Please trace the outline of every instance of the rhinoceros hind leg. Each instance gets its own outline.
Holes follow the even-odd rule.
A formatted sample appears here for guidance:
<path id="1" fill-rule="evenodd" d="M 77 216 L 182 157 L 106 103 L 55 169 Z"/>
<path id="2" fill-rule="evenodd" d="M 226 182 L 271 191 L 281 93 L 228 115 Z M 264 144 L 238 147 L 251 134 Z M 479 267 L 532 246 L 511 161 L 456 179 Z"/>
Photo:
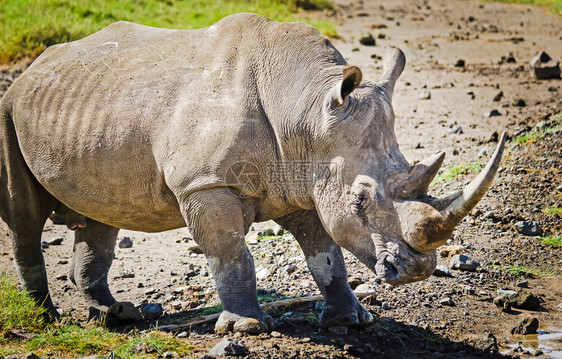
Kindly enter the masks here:
<path id="1" fill-rule="evenodd" d="M 223 306 L 223 311 L 216 324 L 215 331 L 222 334 L 231 331 L 235 331 L 253 334 L 270 331 L 274 328 L 272 318 L 261 309 L 257 297 L 255 275 L 253 260 L 245 242 L 245 233 L 252 221 L 245 223 L 242 211 L 242 200 L 225 188 L 216 188 L 193 193 L 185 200 L 180 200 L 182 213 L 196 241 L 206 256 L 212 273 L 216 283 L 217 290 Z"/>
<path id="2" fill-rule="evenodd" d="M 107 279 L 108 273 L 111 266 L 114 254 L 116 240 L 119 229 L 96 221 L 89 218 L 87 227 L 77 229 L 75 232 L 75 240 L 73 250 L 73 256 L 70 268 L 69 277 L 79 290 L 83 294 L 90 305 L 98 309 L 105 309 L 116 302 L 109 289 Z"/>
<path id="3" fill-rule="evenodd" d="M 373 318 L 369 312 L 364 309 L 353 293 L 347 281 L 347 273 L 341 248 L 337 245 L 324 229 L 318 216 L 315 211 L 298 211 L 277 220 L 280 225 L 291 232 L 295 236 L 305 255 L 308 267 L 325 299 L 325 306 L 319 318 L 320 326 L 327 327 L 339 325 L 354 326 L 372 322 Z"/>

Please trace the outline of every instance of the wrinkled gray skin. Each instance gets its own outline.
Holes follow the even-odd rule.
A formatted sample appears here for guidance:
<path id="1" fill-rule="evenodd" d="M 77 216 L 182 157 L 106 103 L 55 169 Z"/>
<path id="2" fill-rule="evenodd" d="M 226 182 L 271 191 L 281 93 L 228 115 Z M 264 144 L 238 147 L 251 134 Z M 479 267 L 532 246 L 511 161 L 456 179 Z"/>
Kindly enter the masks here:
<path id="1" fill-rule="evenodd" d="M 499 164 L 504 138 L 486 170 L 468 188 L 441 201 L 427 196 L 427 187 L 442 163 L 443 153 L 411 168 L 400 152 L 393 132 L 394 118 L 391 101 L 394 84 L 406 63 L 401 50 L 389 48 L 383 75 L 379 83 L 363 82 L 360 69 L 348 65 L 340 53 L 312 27 L 301 23 L 278 23 L 254 14 L 239 14 L 227 17 L 209 28 L 187 31 L 158 29 L 124 22 L 116 23 L 86 38 L 48 48 L 12 86 L 0 102 L 0 216 L 10 227 L 17 271 L 25 288 L 56 317 L 57 313 L 49 295 L 46 272 L 40 244 L 43 225 L 55 208 L 77 224 L 70 278 L 94 307 L 103 308 L 115 302 L 106 282 L 119 228 L 152 232 L 187 226 L 207 257 L 224 309 L 215 327 L 219 333 L 240 329 L 242 317 L 258 318 L 262 331 L 272 330 L 272 320 L 258 305 L 253 261 L 243 238 L 252 222 L 273 219 L 294 234 L 306 256 L 308 266 L 327 303 L 320 319 L 321 326 L 355 325 L 372 321 L 372 317 L 360 304 L 349 287 L 341 247 L 349 249 L 379 277 L 394 285 L 428 278 L 435 268 L 435 249 L 446 241 L 453 229 L 486 192 Z M 287 164 L 303 166 L 306 170 L 292 169 L 287 176 L 280 175 Z"/>

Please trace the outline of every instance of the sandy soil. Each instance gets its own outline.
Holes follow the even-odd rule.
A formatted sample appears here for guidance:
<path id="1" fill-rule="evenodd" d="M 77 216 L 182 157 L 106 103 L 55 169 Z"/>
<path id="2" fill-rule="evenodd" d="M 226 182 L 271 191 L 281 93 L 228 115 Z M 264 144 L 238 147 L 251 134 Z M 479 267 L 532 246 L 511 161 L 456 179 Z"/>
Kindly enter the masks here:
<path id="1" fill-rule="evenodd" d="M 499 345 L 499 352 L 526 357 L 525 351 L 512 351 L 518 340 L 510 336 L 510 329 L 524 317 L 533 316 L 539 318 L 541 331 L 562 333 L 562 249 L 545 246 L 537 238 L 519 235 L 512 226 L 518 220 L 536 220 L 548 235 L 561 235 L 561 218 L 540 212 L 544 208 L 561 207 L 562 150 L 562 135 L 559 131 L 527 145 L 510 147 L 494 186 L 475 210 L 455 231 L 450 245 L 460 245 L 465 253 L 483 264 L 477 272 L 453 272 L 453 277 L 438 277 L 396 288 L 374 283 L 372 274 L 346 252 L 350 273 L 356 282 L 372 285 L 379 293 L 363 302 L 377 318 L 375 324 L 338 333 L 319 329 L 315 317 L 318 313 L 314 303 L 289 308 L 273 313 L 279 335 L 264 334 L 257 337 L 233 335 L 250 347 L 250 357 L 377 357 L 496 357 L 477 340 L 493 333 Z M 448 153 L 445 165 L 456 165 L 472 160 L 485 162 L 495 144 L 492 133 L 506 131 L 513 137 L 562 110 L 561 80 L 536 80 L 530 76 L 528 61 L 542 49 L 559 61 L 562 57 L 562 20 L 538 8 L 463 0 L 439 1 L 338 1 L 339 10 L 309 16 L 323 16 L 337 23 L 342 39 L 332 41 L 352 64 L 360 65 L 366 80 L 376 81 L 382 73 L 383 45 L 395 45 L 405 52 L 408 64 L 396 87 L 394 98 L 397 140 L 408 161 L 419 161 L 442 149 Z M 118 299 L 135 303 L 162 302 L 167 314 L 159 324 L 176 321 L 219 302 L 203 256 L 197 252 L 187 230 L 175 230 L 157 234 L 123 231 L 118 238 L 131 237 L 133 248 L 117 249 L 110 275 L 112 291 Z M 260 292 L 274 297 L 313 294 L 317 291 L 295 241 L 286 235 L 280 239 L 263 241 L 250 246 L 256 262 Z M 66 276 L 72 251 L 72 231 L 49 222 L 45 227 L 43 240 L 63 238 L 62 244 L 44 249 L 53 296 L 57 305 L 80 322 L 86 320 L 88 309 Z M 513 289 L 522 278 L 511 276 L 496 266 L 516 265 L 534 268 L 546 274 L 528 278 L 529 290 L 542 299 L 541 310 L 531 312 L 519 310 L 504 314 L 491 302 L 498 289 Z M 196 356 L 205 353 L 220 339 L 212 333 L 212 324 L 191 329 L 190 341 L 197 345 Z M 5 225 L 0 222 L 0 269 L 15 273 Z M 542 343 L 543 357 L 562 357 L 562 343 L 560 339 Z M 439 184 L 431 188 L 435 195 L 452 192 L 463 185 L 468 176 L 456 182 Z M 3 91 L 22 69 L 12 68 L 2 72 L 0 87 Z M 359 39 L 364 32 L 371 32 L 377 41 L 374 47 L 359 45 Z M 270 222 L 255 225 L 248 238 L 258 231 L 276 226 Z M 536 355 L 537 341 L 523 343 L 530 355 Z M 455 302 L 455 306 L 442 306 L 439 301 L 448 296 Z M 484 114 L 496 108 L 501 116 L 488 117 Z M 429 91 L 432 99 L 420 99 L 421 91 Z M 462 133 L 451 133 L 450 128 L 461 125 Z M 439 264 L 449 264 L 447 256 L 440 257 Z M 525 106 L 513 105 L 519 99 L 525 100 Z M 493 99 L 500 91 L 504 94 L 497 102 Z M 464 60 L 465 66 L 455 66 L 459 60 Z M 510 55 L 516 62 L 505 62 Z"/>

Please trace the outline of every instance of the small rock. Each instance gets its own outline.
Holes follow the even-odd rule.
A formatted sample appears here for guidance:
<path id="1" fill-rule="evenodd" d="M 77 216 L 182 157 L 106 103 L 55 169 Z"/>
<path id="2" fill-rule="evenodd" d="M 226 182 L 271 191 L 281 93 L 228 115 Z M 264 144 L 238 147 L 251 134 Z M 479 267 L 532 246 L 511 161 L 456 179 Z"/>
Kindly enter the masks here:
<path id="1" fill-rule="evenodd" d="M 337 335 L 343 336 L 348 334 L 348 327 L 346 326 L 332 326 L 334 327 L 329 327 L 329 331 Z"/>
<path id="2" fill-rule="evenodd" d="M 382 302 L 382 309 L 387 310 L 393 309 L 392 308 L 389 302 Z"/>
<path id="3" fill-rule="evenodd" d="M 372 285 L 368 284 L 359 284 L 354 290 L 354 292 L 359 293 L 365 293 L 374 292 L 375 290 L 375 289 Z"/>
<path id="4" fill-rule="evenodd" d="M 348 282 L 351 288 L 351 289 L 355 290 L 359 285 L 363 284 L 363 282 L 361 278 L 354 276 L 352 276 L 348 278 Z"/>
<path id="5" fill-rule="evenodd" d="M 440 266 L 436 266 L 435 271 L 434 269 L 433 275 L 439 277 L 451 277 L 451 272 L 449 268 L 445 265 L 438 265 Z"/>
<path id="6" fill-rule="evenodd" d="M 150 304 L 143 304 L 140 308 L 141 313 L 143 316 L 145 320 L 152 320 L 157 319 L 163 315 L 164 311 L 162 305 L 159 303 L 154 303 Z"/>
<path id="7" fill-rule="evenodd" d="M 463 132 L 463 130 L 461 126 L 460 125 L 456 125 L 452 127 L 449 130 L 450 133 L 458 134 L 462 134 Z"/>
<path id="8" fill-rule="evenodd" d="M 494 297 L 493 303 L 498 307 L 504 307 L 507 302 L 511 307 L 520 309 L 533 310 L 540 308 L 540 299 L 535 295 L 529 292 L 521 291 L 514 294 L 502 294 L 495 298 Z"/>
<path id="9" fill-rule="evenodd" d="M 503 95 L 503 91 L 499 91 L 501 92 L 497 93 L 493 99 L 494 102 L 499 102 L 502 98 L 504 94 Z"/>
<path id="10" fill-rule="evenodd" d="M 323 310 L 325 306 L 325 302 L 323 301 L 317 301 L 315 304 L 315 311 L 320 312 Z"/>
<path id="11" fill-rule="evenodd" d="M 209 351 L 208 355 L 218 355 L 243 356 L 249 353 L 248 347 L 241 344 L 238 341 L 226 338 L 224 338 L 219 342 Z"/>
<path id="12" fill-rule="evenodd" d="M 439 305 L 440 304 L 444 306 L 451 306 L 451 307 L 456 305 L 452 298 L 448 297 L 445 297 L 439 301 Z"/>
<path id="13" fill-rule="evenodd" d="M 498 295 L 503 296 L 509 296 L 514 295 L 518 292 L 511 290 L 500 289 L 497 291 Z"/>
<path id="14" fill-rule="evenodd" d="M 512 307 L 520 309 L 533 310 L 540 308 L 540 301 L 539 297 L 532 293 L 525 291 L 521 291 L 514 295 L 509 297 L 509 301 Z"/>
<path id="15" fill-rule="evenodd" d="M 57 278 L 55 279 L 60 280 L 67 280 L 68 278 L 69 277 L 65 274 L 62 274 L 55 277 Z"/>
<path id="16" fill-rule="evenodd" d="M 518 232 L 525 235 L 532 236 L 540 235 L 542 232 L 540 225 L 537 222 L 533 221 L 527 220 L 525 221 L 520 221 L 515 223 L 514 226 L 517 231 Z"/>
<path id="17" fill-rule="evenodd" d="M 526 106 L 526 102 L 523 99 L 519 98 L 515 100 L 512 105 L 515 106 L 520 107 L 524 107 Z"/>
<path id="18" fill-rule="evenodd" d="M 164 358 L 173 358 L 177 356 L 178 354 L 175 352 L 167 351 L 162 354 L 163 359 Z"/>
<path id="19" fill-rule="evenodd" d="M 45 241 L 42 241 L 41 244 L 41 248 L 45 249 L 49 248 L 49 243 Z"/>
<path id="20" fill-rule="evenodd" d="M 252 233 L 254 234 L 249 234 L 245 239 L 248 245 L 258 245 L 259 243 L 259 235 L 256 233 Z"/>
<path id="21" fill-rule="evenodd" d="M 497 353 L 498 351 L 498 347 L 497 340 L 493 334 L 489 333 L 487 333 L 489 334 L 485 337 L 475 340 L 474 345 L 475 348 L 481 351 L 488 352 Z"/>
<path id="22" fill-rule="evenodd" d="M 522 280 L 524 281 L 517 282 L 516 285 L 517 287 L 524 288 L 528 288 L 528 281 L 526 280 Z"/>
<path id="23" fill-rule="evenodd" d="M 484 114 L 485 117 L 491 117 L 500 116 L 502 115 L 498 110 L 494 109 Z"/>
<path id="24" fill-rule="evenodd" d="M 57 237 L 59 238 L 55 238 L 48 241 L 46 242 L 50 245 L 61 245 L 63 241 L 63 238 L 61 237 Z"/>
<path id="25" fill-rule="evenodd" d="M 538 79 L 559 78 L 561 72 L 560 67 L 558 62 L 554 60 L 545 52 L 541 51 L 538 55 L 531 59 L 530 64 L 533 75 Z"/>
<path id="26" fill-rule="evenodd" d="M 137 322 L 144 320 L 141 313 L 131 302 L 116 302 L 108 308 L 105 322 L 106 326 L 111 327 L 131 324 Z"/>
<path id="27" fill-rule="evenodd" d="M 298 268 L 296 265 L 292 264 L 289 264 L 284 267 L 284 271 L 288 274 L 291 274 L 295 272 Z"/>
<path id="28" fill-rule="evenodd" d="M 279 332 L 277 331 L 273 331 L 269 334 L 274 338 L 279 338 L 283 335 Z"/>
<path id="29" fill-rule="evenodd" d="M 187 248 L 188 251 L 197 254 L 201 254 L 203 253 L 199 245 L 194 245 Z"/>
<path id="30" fill-rule="evenodd" d="M 139 343 L 132 348 L 131 351 L 136 354 L 148 353 L 152 353 L 156 352 L 156 349 L 154 347 L 147 345 L 143 343 Z"/>
<path id="31" fill-rule="evenodd" d="M 439 253 L 441 257 L 448 257 L 453 256 L 458 254 L 462 254 L 466 252 L 466 248 L 464 246 L 460 245 L 446 245 L 439 248 Z"/>
<path id="32" fill-rule="evenodd" d="M 171 305 L 173 309 L 177 310 L 181 310 L 183 306 L 183 302 L 179 301 L 174 301 L 169 304 Z"/>
<path id="33" fill-rule="evenodd" d="M 260 321 L 254 318 L 243 318 L 236 321 L 233 328 L 234 332 L 239 332 L 251 334 L 258 334 L 264 331 L 264 328 Z"/>
<path id="34" fill-rule="evenodd" d="M 256 278 L 260 280 L 263 280 L 269 277 L 271 274 L 268 268 L 266 268 L 262 266 L 258 266 L 258 268 L 256 268 Z"/>
<path id="35" fill-rule="evenodd" d="M 177 335 L 178 338 L 185 338 L 189 337 L 189 333 L 185 331 L 183 331 L 178 334 Z"/>
<path id="36" fill-rule="evenodd" d="M 419 95 L 419 98 L 423 100 L 426 100 L 431 99 L 431 95 L 430 91 L 426 90 L 422 91 Z"/>
<path id="37" fill-rule="evenodd" d="M 130 237 L 125 237 L 118 243 L 119 248 L 130 248 L 133 246 L 133 242 Z"/>
<path id="38" fill-rule="evenodd" d="M 466 285 L 462 290 L 463 294 L 469 295 L 473 295 L 477 293 L 476 292 L 475 288 L 469 285 Z"/>
<path id="39" fill-rule="evenodd" d="M 516 324 L 516 326 L 511 329 L 511 334 L 519 334 L 523 335 L 532 334 L 536 334 L 539 325 L 539 321 L 537 318 L 533 317 L 534 318 L 526 318 Z"/>
<path id="40" fill-rule="evenodd" d="M 364 45 L 365 46 L 375 46 L 376 44 L 375 40 L 371 33 L 364 33 L 359 40 L 360 44 Z"/>
<path id="41" fill-rule="evenodd" d="M 457 254 L 452 257 L 450 263 L 450 268 L 455 269 L 457 269 L 463 271 L 476 271 L 476 269 L 480 266 L 479 262 L 471 259 L 467 256 L 462 254 Z"/>
<path id="42" fill-rule="evenodd" d="M 549 127 L 550 125 L 550 123 L 546 121 L 540 121 L 542 122 L 538 122 L 535 126 L 535 129 L 538 130 L 543 130 Z"/>
<path id="43" fill-rule="evenodd" d="M 25 359 L 40 359 L 40 357 L 33 353 L 31 353 L 25 357 L 27 358 Z"/>
<path id="44" fill-rule="evenodd" d="M 458 59 L 454 66 L 457 67 L 464 67 L 465 65 L 465 60 L 463 59 Z"/>

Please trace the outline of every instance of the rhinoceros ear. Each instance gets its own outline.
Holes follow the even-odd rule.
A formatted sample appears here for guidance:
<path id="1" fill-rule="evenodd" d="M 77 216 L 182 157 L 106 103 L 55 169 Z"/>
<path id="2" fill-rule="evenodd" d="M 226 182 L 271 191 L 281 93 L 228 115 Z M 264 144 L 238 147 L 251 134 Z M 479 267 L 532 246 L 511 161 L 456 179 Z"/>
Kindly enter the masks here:
<path id="1" fill-rule="evenodd" d="M 347 98 L 360 84 L 362 80 L 362 72 L 358 67 L 354 66 L 348 66 L 343 69 L 343 73 L 342 80 L 335 85 L 327 95 L 327 103 L 330 109 L 335 109 L 343 106 Z"/>

